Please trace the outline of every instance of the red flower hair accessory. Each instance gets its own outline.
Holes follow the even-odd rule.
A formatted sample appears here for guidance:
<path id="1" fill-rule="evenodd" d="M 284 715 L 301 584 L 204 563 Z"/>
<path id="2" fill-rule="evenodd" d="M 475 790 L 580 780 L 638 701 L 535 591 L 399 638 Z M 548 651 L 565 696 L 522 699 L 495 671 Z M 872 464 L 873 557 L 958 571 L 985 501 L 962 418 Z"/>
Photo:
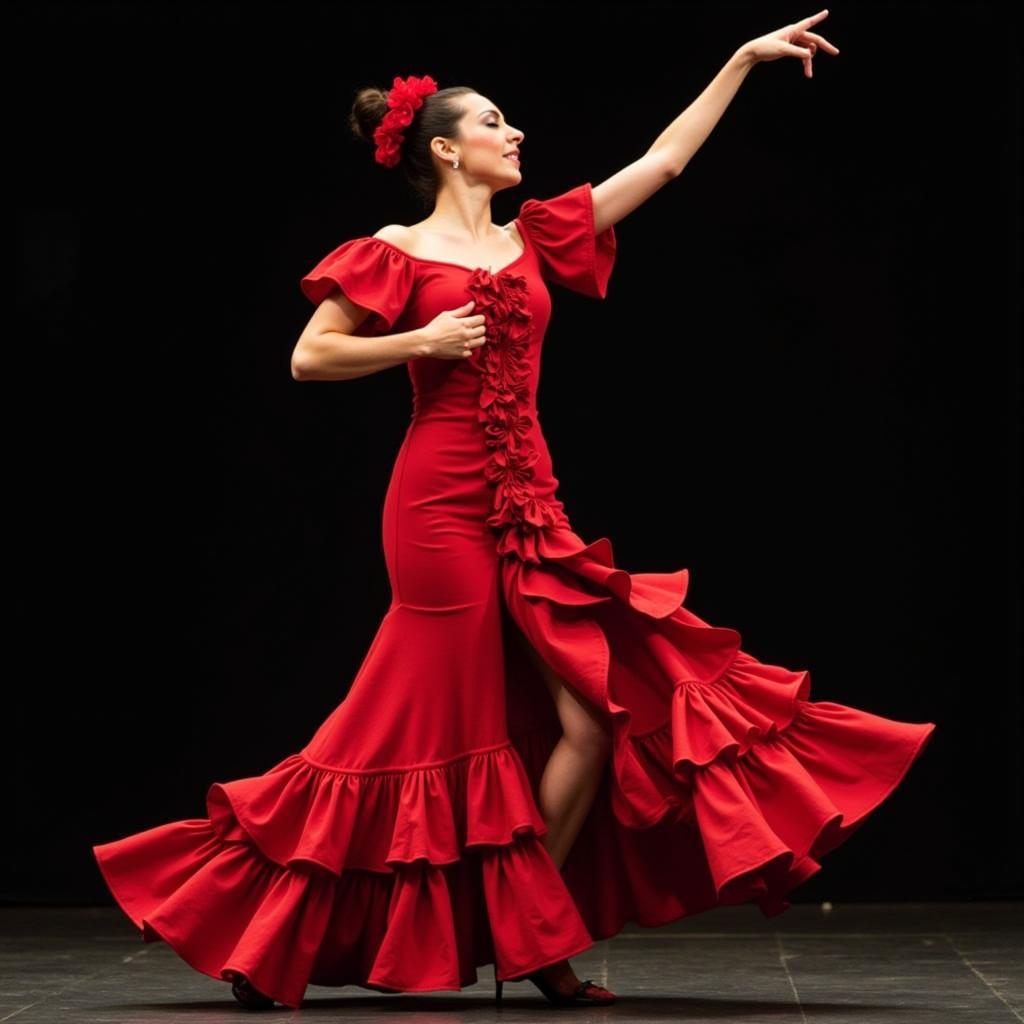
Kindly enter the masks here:
<path id="1" fill-rule="evenodd" d="M 397 165 L 401 157 L 401 147 L 405 137 L 401 130 L 410 125 L 416 112 L 422 105 L 426 96 L 439 90 L 436 81 L 429 76 L 418 77 L 410 76 L 404 80 L 396 75 L 388 95 L 388 111 L 374 132 L 374 140 L 377 144 L 374 160 L 390 168 Z"/>

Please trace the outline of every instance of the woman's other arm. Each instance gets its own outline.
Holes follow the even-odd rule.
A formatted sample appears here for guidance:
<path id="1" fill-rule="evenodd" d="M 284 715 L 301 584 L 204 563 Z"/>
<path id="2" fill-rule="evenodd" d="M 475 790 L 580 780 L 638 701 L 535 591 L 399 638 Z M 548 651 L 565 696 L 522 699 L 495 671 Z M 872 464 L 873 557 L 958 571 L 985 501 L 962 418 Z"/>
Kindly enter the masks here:
<path id="1" fill-rule="evenodd" d="M 292 375 L 295 380 L 345 380 L 364 376 L 416 358 L 424 357 L 459 360 L 468 358 L 487 341 L 485 315 L 474 312 L 476 303 L 473 298 L 453 309 L 442 310 L 426 325 L 411 331 L 367 338 L 353 335 L 371 311 L 353 303 L 341 291 L 335 291 L 320 303 L 300 337 L 291 359 Z"/>
<path id="2" fill-rule="evenodd" d="M 291 372 L 294 380 L 346 380 L 364 376 L 428 354 L 428 347 L 420 330 L 367 338 L 353 335 L 372 311 L 352 303 L 341 291 L 336 291 L 318 305 L 298 340 L 291 358 Z"/>

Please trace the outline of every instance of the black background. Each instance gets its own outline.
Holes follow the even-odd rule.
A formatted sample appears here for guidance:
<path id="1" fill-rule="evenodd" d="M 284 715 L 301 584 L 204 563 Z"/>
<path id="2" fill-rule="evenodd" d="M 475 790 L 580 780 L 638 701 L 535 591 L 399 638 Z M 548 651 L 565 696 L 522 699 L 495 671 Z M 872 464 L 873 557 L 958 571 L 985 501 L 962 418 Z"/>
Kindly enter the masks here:
<path id="1" fill-rule="evenodd" d="M 501 5 L 22 4 L 5 8 L 14 184 L 8 199 L 17 237 L 15 328 L 8 340 L 11 549 L 7 836 L 1 897 L 8 902 L 110 902 L 89 846 L 172 820 L 203 817 L 209 783 L 260 774 L 304 744 L 345 693 L 390 599 L 379 530 L 385 487 L 412 408 L 405 366 L 348 382 L 294 382 L 289 356 L 312 310 L 298 279 L 341 241 L 422 217 L 400 178 L 348 135 L 345 120 L 356 88 L 415 73 L 477 88 L 525 132 L 522 184 L 493 198 L 494 222 L 512 220 L 522 201 L 601 181 L 641 155 L 744 41 L 816 12 L 790 4 Z M 687 605 L 709 622 L 741 630 L 744 649 L 765 662 L 812 670 L 811 697 L 939 726 L 929 748 L 891 798 L 793 900 L 1003 898 L 1022 894 L 1019 600 L 1019 129 L 1017 36 L 989 4 L 845 4 L 816 26 L 842 53 L 817 55 L 811 80 L 793 58 L 756 66 L 686 171 L 617 225 L 618 261 L 603 303 L 555 288 L 539 402 L 566 510 L 582 538 L 611 537 L 617 564 L 633 571 L 691 570 Z"/>

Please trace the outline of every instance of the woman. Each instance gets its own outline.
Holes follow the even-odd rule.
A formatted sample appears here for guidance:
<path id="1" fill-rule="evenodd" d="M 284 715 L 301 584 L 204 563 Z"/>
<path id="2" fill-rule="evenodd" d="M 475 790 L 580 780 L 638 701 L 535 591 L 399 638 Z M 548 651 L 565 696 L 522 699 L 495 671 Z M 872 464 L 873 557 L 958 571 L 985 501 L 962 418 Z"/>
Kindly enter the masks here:
<path id="1" fill-rule="evenodd" d="M 356 985 L 387 992 L 459 989 L 477 981 L 476 966 L 493 962 L 499 1000 L 503 981 L 530 978 L 553 1003 L 611 1002 L 613 993 L 575 975 L 568 959 L 632 921 L 651 927 L 721 905 L 755 900 L 767 916 L 786 909 L 785 894 L 820 868 L 816 858 L 841 843 L 898 784 L 934 729 L 808 699 L 809 675 L 763 664 L 741 650 L 737 631 L 710 626 L 683 606 L 688 572 L 630 573 L 614 565 L 609 538 L 586 544 L 569 526 L 536 410 L 541 346 L 551 310 L 550 283 L 604 299 L 617 247 L 613 225 L 682 171 L 755 63 L 788 56 L 800 58 L 809 78 L 815 50 L 839 51 L 810 29 L 826 11 L 741 46 L 698 100 L 663 132 L 645 155 L 593 189 L 587 182 L 549 200 L 527 199 L 510 225 L 491 224 L 491 196 L 520 182 L 523 135 L 488 98 L 466 87 L 438 89 L 432 78 L 395 79 L 391 91 L 362 90 L 352 120 L 385 168 L 401 167 L 430 213 L 419 225 L 391 225 L 338 246 L 301 279 L 304 293 L 317 306 L 292 355 L 297 380 L 346 380 L 406 363 L 413 387 L 413 417 L 395 462 L 383 512 L 385 556 L 393 598 L 348 694 L 303 748 L 262 775 L 210 786 L 207 818 L 176 822 L 93 848 L 111 891 L 148 940 L 166 939 L 191 966 L 228 981 L 246 1006 L 301 1005 L 307 984 Z"/>

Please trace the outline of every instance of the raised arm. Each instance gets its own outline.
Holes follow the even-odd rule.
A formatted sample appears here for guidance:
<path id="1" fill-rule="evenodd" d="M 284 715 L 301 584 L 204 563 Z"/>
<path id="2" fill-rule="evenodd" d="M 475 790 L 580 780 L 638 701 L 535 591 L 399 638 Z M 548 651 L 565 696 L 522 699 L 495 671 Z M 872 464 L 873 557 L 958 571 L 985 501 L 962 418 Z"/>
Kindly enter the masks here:
<path id="1" fill-rule="evenodd" d="M 806 78 L 812 78 L 812 59 L 819 45 L 832 56 L 839 53 L 839 49 L 809 28 L 829 15 L 825 9 L 815 15 L 743 44 L 731 57 L 698 97 L 661 133 L 644 155 L 592 188 L 596 234 L 620 221 L 669 181 L 679 176 L 716 125 L 754 64 L 784 57 L 797 57 L 802 61 Z"/>

